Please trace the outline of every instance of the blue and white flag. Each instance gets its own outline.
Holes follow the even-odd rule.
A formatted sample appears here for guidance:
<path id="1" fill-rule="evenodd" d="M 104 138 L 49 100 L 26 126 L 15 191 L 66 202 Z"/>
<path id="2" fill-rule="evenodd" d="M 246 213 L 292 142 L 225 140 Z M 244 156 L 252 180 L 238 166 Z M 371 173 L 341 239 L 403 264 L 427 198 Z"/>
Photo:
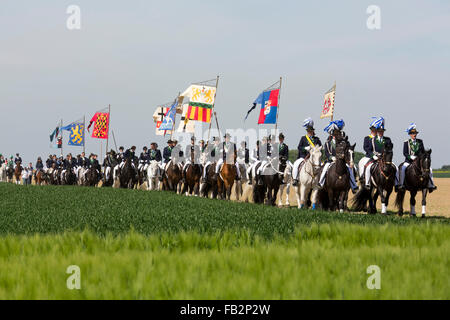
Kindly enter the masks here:
<path id="1" fill-rule="evenodd" d="M 164 116 L 163 120 L 159 128 L 160 132 L 162 130 L 172 130 L 175 119 L 177 103 L 177 98 Z"/>

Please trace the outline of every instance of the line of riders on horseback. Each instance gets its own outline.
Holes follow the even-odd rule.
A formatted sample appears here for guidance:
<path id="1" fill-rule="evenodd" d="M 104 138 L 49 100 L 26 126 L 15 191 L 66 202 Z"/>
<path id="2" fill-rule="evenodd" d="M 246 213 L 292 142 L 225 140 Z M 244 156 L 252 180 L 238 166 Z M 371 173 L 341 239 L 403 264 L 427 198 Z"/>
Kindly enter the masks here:
<path id="1" fill-rule="evenodd" d="M 122 188 L 135 188 L 146 182 L 148 190 L 169 190 L 188 195 L 200 195 L 215 198 L 230 199 L 232 188 L 236 182 L 236 200 L 242 196 L 244 187 L 251 187 L 254 202 L 275 205 L 279 193 L 278 205 L 290 206 L 289 197 L 290 187 L 295 187 L 298 208 L 317 208 L 343 211 L 348 209 L 347 203 L 349 191 L 354 192 L 353 205 L 354 210 L 376 213 L 376 200 L 381 197 L 381 214 L 386 214 L 390 195 L 394 189 L 397 193 L 396 204 L 399 209 L 399 215 L 403 215 L 403 201 L 407 190 L 411 193 L 410 214 L 415 216 L 415 197 L 418 191 L 422 192 L 422 217 L 426 212 L 426 196 L 435 190 L 431 166 L 431 150 L 425 150 L 423 141 L 417 138 L 418 130 L 413 122 L 406 130 L 410 138 L 404 142 L 403 151 L 406 160 L 398 167 L 393 163 L 393 144 L 390 138 L 385 136 L 385 119 L 377 116 L 369 125 L 370 134 L 365 136 L 363 146 L 365 154 L 356 167 L 354 160 L 355 144 L 351 145 L 343 129 L 345 125 L 343 120 L 331 121 L 324 130 L 329 134 L 325 144 L 315 135 L 314 122 L 310 117 L 302 123 L 307 132 L 299 141 L 297 159 L 293 164 L 288 160 L 289 148 L 284 142 L 284 135 L 280 132 L 277 143 L 273 135 L 257 141 L 255 149 L 250 152 L 245 141 L 238 147 L 231 141 L 231 137 L 227 132 L 222 143 L 218 136 L 206 143 L 202 139 L 197 146 L 194 136 L 184 152 L 176 140 L 169 140 L 161 155 L 157 143 L 151 143 L 150 150 L 145 147 L 137 158 L 135 145 L 126 150 L 120 146 L 118 154 L 113 150 L 108 152 L 101 167 L 95 154 L 91 154 L 87 159 L 83 153 L 74 158 L 69 153 L 65 159 L 50 155 L 44 164 L 39 157 L 36 165 L 35 180 L 37 184 L 74 185 L 96 186 L 102 180 L 102 186 L 109 187 L 117 184 Z M 21 159 L 17 153 L 16 159 L 7 161 L 0 155 L 1 166 L 0 179 L 5 175 L 8 180 L 17 173 L 20 178 Z M 357 176 L 361 184 L 358 188 Z"/>

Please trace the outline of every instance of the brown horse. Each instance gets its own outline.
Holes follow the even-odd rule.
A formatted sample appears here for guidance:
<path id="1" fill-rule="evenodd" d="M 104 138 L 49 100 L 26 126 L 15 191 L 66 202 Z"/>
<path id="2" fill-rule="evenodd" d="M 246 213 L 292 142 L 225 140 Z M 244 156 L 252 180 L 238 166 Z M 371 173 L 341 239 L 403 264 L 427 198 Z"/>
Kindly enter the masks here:
<path id="1" fill-rule="evenodd" d="M 186 172 L 185 176 L 186 176 L 185 182 L 183 186 L 182 193 L 184 193 L 187 195 L 191 195 L 193 194 L 197 196 L 199 195 L 199 192 L 200 180 L 202 176 L 202 167 L 198 164 L 189 164 L 186 169 Z"/>
<path id="2" fill-rule="evenodd" d="M 18 161 L 15 168 L 14 172 L 14 176 L 15 178 L 16 184 L 20 184 L 21 178 L 21 176 L 23 169 L 20 161 Z"/>
<path id="3" fill-rule="evenodd" d="M 238 170 L 234 164 L 235 163 L 232 164 L 224 162 L 220 170 L 218 179 L 217 180 L 219 198 L 224 199 L 230 200 L 231 192 L 234 182 L 237 176 L 237 170 Z"/>
<path id="4" fill-rule="evenodd" d="M 166 169 L 164 172 L 164 176 L 162 177 L 162 181 L 163 185 L 162 189 L 168 191 L 173 191 L 178 192 L 178 186 L 182 178 L 182 175 L 180 167 L 172 160 L 170 160 L 166 167 Z"/>
<path id="5" fill-rule="evenodd" d="M 36 185 L 41 185 L 43 183 L 48 184 L 48 176 L 44 171 L 40 170 L 38 170 L 38 171 L 35 175 L 35 181 Z"/>

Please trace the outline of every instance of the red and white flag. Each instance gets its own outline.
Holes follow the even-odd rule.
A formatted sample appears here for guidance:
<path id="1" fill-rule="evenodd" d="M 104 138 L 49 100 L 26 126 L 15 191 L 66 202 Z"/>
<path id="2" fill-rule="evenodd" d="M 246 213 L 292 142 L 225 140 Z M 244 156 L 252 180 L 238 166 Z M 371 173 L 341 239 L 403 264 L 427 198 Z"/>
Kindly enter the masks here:
<path id="1" fill-rule="evenodd" d="M 321 113 L 320 118 L 332 117 L 334 112 L 335 98 L 336 84 L 334 84 L 334 85 L 330 90 L 326 92 L 324 96 L 324 100 Z"/>

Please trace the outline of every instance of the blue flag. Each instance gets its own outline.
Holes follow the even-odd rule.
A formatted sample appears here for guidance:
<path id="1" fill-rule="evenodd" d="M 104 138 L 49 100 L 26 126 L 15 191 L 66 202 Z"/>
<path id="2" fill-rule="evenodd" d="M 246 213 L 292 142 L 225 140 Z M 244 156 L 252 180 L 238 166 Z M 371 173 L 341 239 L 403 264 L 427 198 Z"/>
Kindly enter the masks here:
<path id="1" fill-rule="evenodd" d="M 159 128 L 159 130 L 172 130 L 173 128 L 173 124 L 175 120 L 175 116 L 176 112 L 177 101 L 175 99 L 175 101 L 164 116 L 163 120 Z"/>
<path id="2" fill-rule="evenodd" d="M 69 138 L 68 145 L 77 146 L 84 146 L 84 123 L 73 123 L 61 128 L 61 130 L 65 130 L 70 132 Z"/>

